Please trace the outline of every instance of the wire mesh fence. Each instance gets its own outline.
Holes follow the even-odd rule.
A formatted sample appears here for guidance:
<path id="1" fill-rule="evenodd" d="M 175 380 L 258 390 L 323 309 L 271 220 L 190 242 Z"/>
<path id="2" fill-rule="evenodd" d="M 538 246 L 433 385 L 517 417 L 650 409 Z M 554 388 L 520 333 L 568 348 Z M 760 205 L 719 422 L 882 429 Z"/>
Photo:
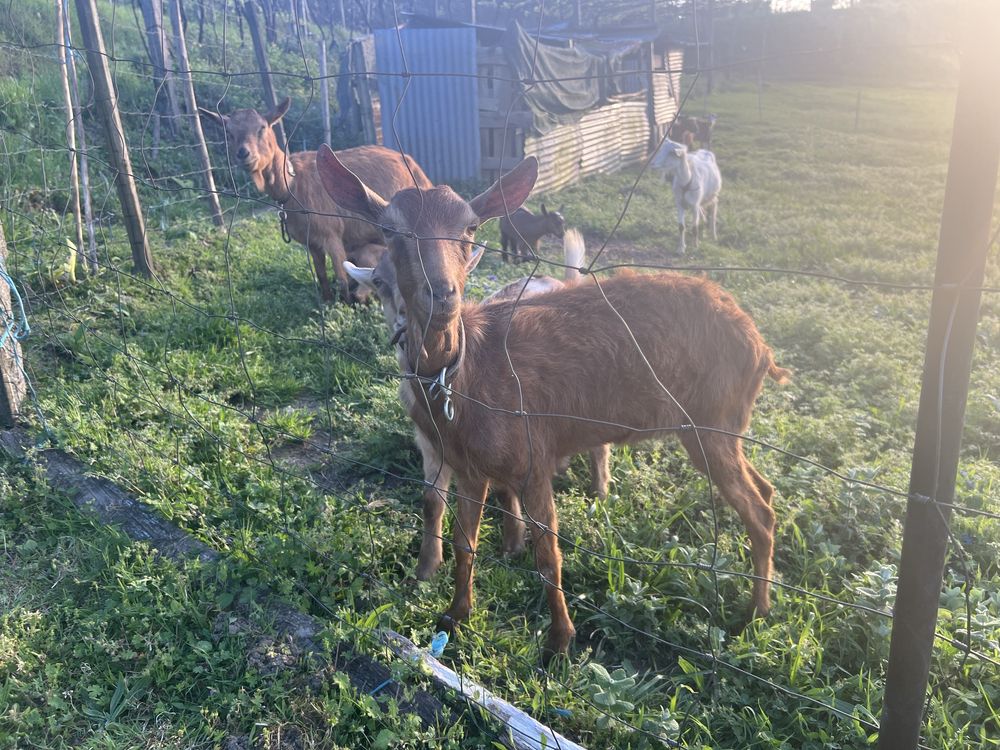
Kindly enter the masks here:
<path id="1" fill-rule="evenodd" d="M 504 263 L 495 226 L 461 239 L 485 255 L 464 289 L 472 301 L 512 283 L 516 299 L 504 303 L 508 337 L 533 302 L 517 283 L 576 270 L 622 324 L 619 342 L 650 369 L 650 352 L 604 289 L 620 269 L 704 275 L 734 292 L 794 377 L 791 386 L 766 386 L 745 434 L 689 416 L 667 423 L 617 423 L 586 404 L 558 413 L 535 411 L 528 381 L 515 403 L 492 402 L 478 384 L 452 389 L 448 366 L 438 382 L 396 346 L 413 332 L 387 330 L 375 294 L 369 305 L 322 304 L 315 264 L 286 230 L 298 218 L 359 220 L 353 214 L 317 212 L 294 188 L 311 169 L 287 154 L 316 149 L 325 132 L 316 43 L 338 54 L 354 44 L 339 22 L 387 24 L 403 69 L 330 73 L 326 81 L 400 79 L 398 101 L 383 98 L 377 132 L 409 152 L 400 117 L 417 82 L 461 78 L 517 91 L 498 116 L 497 174 L 513 168 L 527 149 L 509 140 L 525 95 L 541 84 L 594 78 L 490 75 L 411 68 L 403 7 L 386 3 L 330 8 L 322 19 L 311 3 L 202 3 L 186 5 L 190 71 L 177 67 L 168 10 L 151 35 L 146 2 L 97 6 L 155 270 L 149 278 L 133 269 L 113 162 L 94 103 L 85 47 L 59 29 L 52 2 L 36 15 L 6 12 L 0 118 L 7 284 L 25 303 L 31 338 L 13 306 L 1 311 L 0 349 L 19 337 L 25 353 L 15 362 L 33 386 L 23 417 L 46 439 L 72 452 L 195 535 L 241 562 L 244 572 L 297 599 L 368 652 L 384 653 L 383 629 L 429 644 L 451 594 L 452 539 L 417 506 L 422 496 L 439 490 L 458 554 L 471 553 L 477 572 L 477 605 L 444 654 L 461 678 L 485 685 L 567 737 L 591 747 L 865 746 L 878 734 L 904 515 L 908 502 L 923 501 L 953 516 L 920 747 L 996 744 L 1000 629 L 996 435 L 997 268 L 992 251 L 985 279 L 962 287 L 985 296 L 957 492 L 919 499 L 906 487 L 929 301 L 943 287 L 933 280 L 933 243 L 944 179 L 953 91 L 864 87 L 838 80 L 805 83 L 774 71 L 881 46 L 760 46 L 750 55 L 709 59 L 705 44 L 715 33 L 706 4 L 693 3 L 670 18 L 690 39 L 672 121 L 720 107 L 715 149 L 724 181 L 720 238 L 678 258 L 673 194 L 655 158 L 668 136 L 652 127 L 642 160 L 544 195 L 588 240 L 581 266 L 549 245 L 527 251 L 528 266 Z M 559 523 L 531 516 L 537 505 L 525 477 L 490 477 L 523 496 L 519 507 L 490 494 L 483 533 L 462 526 L 484 500 L 449 485 L 441 457 L 454 458 L 453 437 L 425 434 L 439 461 L 421 472 L 410 422 L 396 392 L 409 390 L 418 408 L 508 416 L 528 445 L 543 445 L 549 424 L 570 421 L 581 434 L 616 428 L 629 438 L 611 454 L 611 493 L 588 494 L 580 457 L 555 479 Z M 254 179 L 254 163 L 223 130 L 204 122 L 224 227 L 214 230 L 189 106 L 170 89 L 190 74 L 200 108 L 231 117 L 240 109 L 270 111 L 249 26 L 260 13 L 272 86 L 292 99 L 273 173 Z M 737 516 L 725 509 L 702 440 L 738 444 L 776 489 L 775 573 L 760 576 Z M 98 274 L 78 276 L 69 180 L 71 155 L 86 157 Z M 564 595 L 578 630 L 569 656 L 543 667 L 548 591 Z M 458 744 L 529 742 L 507 723 L 471 711 L 453 739 Z M 520 551 L 526 540 L 500 537 L 512 518 L 529 522 L 528 547 L 553 536 L 565 556 L 561 581 Z M 537 55 L 575 8 L 540 4 L 521 15 Z M 447 564 L 433 581 L 413 579 L 418 547 L 429 535 L 444 543 Z M 368 229 L 417 241 L 422 264 L 440 244 L 457 239 L 377 220 Z M 80 98 L 72 112 L 61 103 L 59 47 L 77 68 Z M 745 607 L 764 577 L 773 588 L 773 612 L 751 621 Z M 586 358 L 549 365 L 568 393 Z M 942 38 L 886 47 L 887 52 L 954 49 Z M 606 386 L 608 401 L 635 398 L 621 372 Z M 668 444 L 635 441 L 645 436 L 679 436 L 695 466 Z M 494 35 L 505 17 L 480 10 L 478 34 Z M 651 374 L 661 397 L 673 401 L 675 385 Z M 637 75 L 630 69 L 595 74 L 604 83 Z M 520 375 L 507 337 L 501 346 L 514 379 Z M 73 149 L 66 144 L 67 120 L 84 136 Z M 577 322 L 583 349 L 603 345 Z M 395 677 L 400 685 L 425 679 L 418 668 Z M 362 135 L 333 129 L 334 148 Z M 622 18 L 643 13 L 644 4 L 621 4 Z M 649 84 L 676 71 L 648 67 Z M 465 197 L 487 185 L 459 184 Z"/>

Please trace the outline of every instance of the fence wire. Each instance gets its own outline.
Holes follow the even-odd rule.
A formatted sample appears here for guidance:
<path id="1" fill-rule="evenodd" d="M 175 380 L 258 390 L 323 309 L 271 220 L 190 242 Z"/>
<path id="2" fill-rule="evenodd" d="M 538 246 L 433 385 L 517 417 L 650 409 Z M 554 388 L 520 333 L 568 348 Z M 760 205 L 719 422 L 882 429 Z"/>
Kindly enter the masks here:
<path id="1" fill-rule="evenodd" d="M 304 324 L 316 332 L 305 336 L 262 323 L 246 307 L 260 302 L 258 290 L 246 289 L 236 248 L 260 230 L 253 217 L 284 206 L 257 192 L 227 155 L 224 137 L 208 132 L 225 219 L 224 232 L 211 237 L 201 170 L 191 158 L 190 113 L 164 113 L 165 81 L 151 61 L 141 14 L 114 3 L 105 30 L 135 172 L 150 232 L 159 235 L 166 273 L 147 279 L 132 272 L 123 259 L 114 170 L 102 146 L 89 99 L 73 124 L 85 133 L 90 175 L 102 274 L 72 285 L 65 255 L 72 218 L 58 203 L 66 185 L 70 151 L 53 125 L 67 114 L 47 98 L 60 42 L 0 39 L 0 56 L 30 84 L 8 87 L 1 96 L 0 147 L 6 171 L 1 217 L 7 230 L 9 286 L 22 290 L 34 326 L 21 363 L 31 384 L 36 426 L 63 446 L 94 460 L 95 470 L 163 508 L 192 532 L 219 546 L 233 548 L 272 581 L 295 588 L 314 611 L 351 631 L 360 649 L 382 653 L 380 638 L 349 615 L 355 595 L 326 589 L 341 574 L 364 587 L 368 611 L 390 602 L 412 632 L 426 634 L 437 618 L 442 592 L 428 593 L 407 580 L 389 545 L 403 536 L 419 538 L 424 529 L 415 507 L 385 509 L 377 495 L 398 490 L 412 499 L 438 482 L 417 478 L 411 453 L 360 458 L 346 445 L 356 434 L 336 434 L 347 410 L 327 384 L 305 390 L 312 429 L 304 438 L 299 425 L 280 425 L 281 410 L 297 400 L 268 391 L 255 341 L 264 336 L 278 351 L 316 354 L 318 373 L 347 380 L 360 370 L 368 384 L 433 383 L 433 378 L 399 374 L 377 313 L 318 305 Z M 560 702 L 569 700 L 590 718 L 568 721 L 566 734 L 632 743 L 639 746 L 700 747 L 706 742 L 706 715 L 732 696 L 725 685 L 740 678 L 805 710 L 836 716 L 842 738 L 876 734 L 879 724 L 868 707 L 840 699 L 830 684 L 782 683 L 769 668 L 769 643 L 736 652 L 731 580 L 748 586 L 760 579 L 733 558 L 730 519 L 718 513 L 711 474 L 701 495 L 682 497 L 686 506 L 671 516 L 693 534 L 691 559 L 640 556 L 611 519 L 607 501 L 592 504 L 618 540 L 588 535 L 572 523 L 553 533 L 567 557 L 608 572 L 607 602 L 582 585 L 558 585 L 585 628 L 586 662 L 627 667 L 639 682 L 662 679 L 663 688 L 642 694 L 640 710 L 625 710 L 579 678 L 583 662 L 547 669 L 540 667 L 542 603 L 525 615 L 521 640 L 535 642 L 529 653 L 496 636 L 488 614 L 462 625 L 453 666 L 464 679 L 481 680 L 516 704 L 524 687 L 483 662 L 512 665 L 521 679 L 541 682 L 541 720 L 560 727 Z M 897 519 L 912 495 L 900 487 L 838 467 L 769 438 L 700 425 L 686 413 L 679 423 L 642 426 L 530 410 L 507 342 L 526 297 L 511 304 L 503 347 L 520 396 L 517 409 L 490 403 L 472 392 L 453 391 L 456 406 L 522 419 L 528 446 L 533 445 L 533 425 L 551 419 L 619 429 L 638 435 L 694 434 L 706 465 L 702 436 L 728 435 L 767 454 L 808 475 L 820 499 L 831 496 L 824 479 L 842 488 L 854 505 L 883 503 Z M 580 272 L 591 278 L 654 379 L 657 375 L 627 323 L 604 292 L 603 282 L 620 269 L 821 281 L 887 298 L 935 291 L 933 284 L 854 276 L 831 269 L 612 259 L 616 237 L 634 214 L 633 199 L 649 180 L 654 148 L 631 179 L 611 228 Z M 199 40 L 192 71 L 163 66 L 167 77 L 193 76 L 202 107 L 223 112 L 260 105 L 260 71 L 244 64 L 249 52 L 241 11 L 198 2 Z M 951 562 L 961 593 L 963 626 L 940 627 L 935 637 L 958 655 L 936 679 L 935 692 L 952 680 L 996 679 L 1000 647 L 991 611 L 973 598 L 977 582 L 973 539 L 951 532 Z M 310 21 L 278 14 L 290 32 L 270 74 L 307 104 L 302 114 L 286 123 L 291 152 L 316 148 L 319 75 L 311 56 Z M 860 575 L 834 593 L 811 588 L 805 574 L 801 583 L 768 580 L 787 602 L 796 597 L 812 615 L 892 622 L 891 595 L 869 603 Z M 690 4 L 698 62 L 687 74 L 678 112 L 686 115 L 704 75 L 727 71 L 755 75 L 763 64 L 859 51 L 860 45 L 820 46 L 709 64 L 700 58 L 702 2 Z M 186 340 L 181 326 L 204 326 L 213 347 L 235 358 L 240 378 L 216 395 L 172 343 Z M 471 550 L 476 568 L 503 576 L 521 600 L 550 581 L 532 567 L 495 555 L 483 541 Z M 396 2 L 390 6 L 404 71 L 366 73 L 405 79 L 402 96 L 383 122 L 407 151 L 396 122 L 412 81 L 425 77 L 476 77 L 410 70 Z M 324 501 L 368 536 L 344 557 L 321 534 Z M 59 389 L 52 373 L 64 366 L 115 396 L 109 403 L 87 403 Z M 639 586 L 635 601 L 651 604 L 655 622 L 635 624 L 609 581 L 615 576 Z M 994 497 L 976 508 L 947 498 L 918 498 L 982 524 L 1000 520 Z M 225 293 L 225 305 L 200 305 L 177 287 L 208 273 Z M 267 557 L 268 547 L 279 542 L 302 552 L 326 573 L 312 576 Z M 170 311 L 169 327 L 147 332 L 133 323 L 138 297 Z M 503 155 L 516 106 L 536 84 L 578 80 L 541 78 L 534 73 L 528 79 L 489 77 L 523 88 L 505 111 Z M 277 508 L 253 500 L 253 468 L 282 482 Z M 709 577 L 700 590 L 682 595 L 661 570 Z M 449 525 L 460 526 L 457 503 L 482 503 L 449 487 L 443 491 Z M 567 270 L 564 261 L 531 254 L 528 277 Z M 377 329 L 378 348 L 334 337 L 334 330 Z M 188 490 L 173 487 L 178 476 L 223 505 L 192 506 Z M 533 8 L 535 57 L 550 14 L 542 1 Z M 198 267 L 211 264 L 189 248 L 198 242 L 221 255 L 221 272 Z M 289 458 L 288 446 L 319 457 L 319 471 Z M 504 743 L 510 730 L 495 720 L 477 729 Z M 643 711 L 668 707 L 673 724 L 644 721 Z M 209 452 L 200 465 L 186 463 L 180 443 Z M 67 49 L 90 91 L 82 46 Z M 308 257 L 281 250 L 284 264 L 301 270 Z M 401 444 L 409 424 L 397 412 L 391 434 Z M 680 611 L 698 630 L 678 638 Z M 487 500 L 492 516 L 515 515 L 509 508 Z M 962 286 L 962 290 L 996 294 L 1000 286 Z M 471 244 L 497 259 L 501 251 L 480 241 Z M 647 652 L 632 659 L 624 652 L 634 642 Z M 777 570 L 791 561 L 777 544 Z M 418 244 L 455 238 L 416 235 Z M 678 483 L 697 481 L 670 466 Z M 173 458 L 164 453 L 170 438 L 178 444 Z M 657 387 L 684 412 L 666 384 Z M 324 77 L 331 83 L 352 74 L 337 72 Z M 937 42 L 911 45 L 911 49 L 941 48 Z M 618 9 L 627 14 L 642 8 L 634 2 Z M 127 442 L 135 456 L 116 455 Z M 516 163 L 501 155 L 502 172 Z M 445 439 L 431 435 L 443 456 Z M 659 186 L 666 206 L 670 188 Z M 781 519 L 781 492 L 774 506 Z M 601 73 L 607 78 L 638 73 Z"/>

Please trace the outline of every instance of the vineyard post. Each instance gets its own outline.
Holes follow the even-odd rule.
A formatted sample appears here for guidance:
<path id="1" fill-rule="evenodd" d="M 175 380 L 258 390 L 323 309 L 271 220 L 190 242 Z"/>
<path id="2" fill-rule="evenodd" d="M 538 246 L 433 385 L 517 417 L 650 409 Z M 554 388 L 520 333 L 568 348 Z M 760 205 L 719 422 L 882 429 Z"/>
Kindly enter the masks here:
<path id="1" fill-rule="evenodd" d="M 970 39 L 963 52 L 941 226 L 917 424 L 878 750 L 911 750 L 917 747 L 921 729 L 950 529 L 951 508 L 944 504 L 953 502 L 985 265 L 987 259 L 1000 156 L 1000 62 L 994 49 L 1000 23 L 981 21 L 975 39 Z"/>
<path id="2" fill-rule="evenodd" d="M 215 184 L 208 150 L 203 131 L 194 90 L 186 44 L 180 0 L 170 0 L 171 18 L 174 31 L 175 52 L 181 69 L 181 82 L 193 133 L 195 137 L 199 160 L 204 177 L 207 198 L 215 226 L 220 227 L 225 225 Z"/>
<path id="3" fill-rule="evenodd" d="M 0 277 L 0 427 L 13 427 L 21 411 L 21 405 L 26 395 L 26 386 L 20 342 L 14 334 L 14 324 L 17 319 L 11 289 L 4 279 Z M 7 274 L 7 249 L 2 221 L 0 221 L 0 270 Z"/>
<path id="4" fill-rule="evenodd" d="M 108 58 L 99 23 L 95 0 L 76 0 L 76 6 L 94 90 L 94 102 L 105 129 L 108 142 L 109 160 L 116 173 L 115 181 L 122 209 L 123 219 L 129 238 L 135 270 L 138 274 L 148 277 L 153 275 L 153 266 L 145 230 L 145 225 L 134 177 L 123 126 L 120 118 L 117 99 L 108 64 Z"/>
<path id="5" fill-rule="evenodd" d="M 84 255 L 84 240 L 83 221 L 81 213 L 81 202 L 75 117 L 75 112 L 71 93 L 68 60 L 70 52 L 67 48 L 65 36 L 65 25 L 63 0 L 55 0 L 57 36 L 57 50 L 65 111 L 66 126 L 65 130 L 69 154 L 70 170 L 70 205 L 73 214 L 75 233 L 74 238 L 77 254 Z"/>

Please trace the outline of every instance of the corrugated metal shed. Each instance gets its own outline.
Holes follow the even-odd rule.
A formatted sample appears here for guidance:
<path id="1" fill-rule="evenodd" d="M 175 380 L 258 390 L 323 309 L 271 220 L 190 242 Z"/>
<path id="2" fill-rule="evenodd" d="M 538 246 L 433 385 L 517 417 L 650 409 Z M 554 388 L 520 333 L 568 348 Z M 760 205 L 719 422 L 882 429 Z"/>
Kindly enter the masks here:
<path id="1" fill-rule="evenodd" d="M 376 64 L 379 73 L 434 73 L 440 75 L 405 78 L 397 75 L 379 75 L 379 81 L 384 145 L 391 148 L 401 148 L 415 158 L 433 182 L 440 183 L 457 180 L 477 180 L 480 175 L 480 131 L 476 71 L 476 31 L 472 28 L 422 28 L 418 29 L 384 29 L 375 31 Z"/>
<path id="2" fill-rule="evenodd" d="M 526 138 L 524 150 L 525 155 L 535 155 L 539 160 L 539 175 L 535 190 L 540 193 L 564 187 L 589 174 L 611 172 L 643 160 L 647 152 L 649 137 L 649 126 L 646 101 L 642 98 L 618 101 L 591 111 L 581 117 L 578 122 L 557 127 L 542 136 Z"/>

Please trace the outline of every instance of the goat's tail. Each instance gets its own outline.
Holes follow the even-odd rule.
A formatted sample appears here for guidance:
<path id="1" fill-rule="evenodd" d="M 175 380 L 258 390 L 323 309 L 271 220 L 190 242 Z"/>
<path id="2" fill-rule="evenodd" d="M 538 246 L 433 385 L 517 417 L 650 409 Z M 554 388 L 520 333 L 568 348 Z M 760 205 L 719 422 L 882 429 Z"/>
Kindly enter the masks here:
<path id="1" fill-rule="evenodd" d="M 578 230 L 573 228 L 565 230 L 563 238 L 564 260 L 565 265 L 564 274 L 564 281 L 571 285 L 579 282 L 582 277 L 580 269 L 584 264 L 586 250 L 584 238 Z"/>
<path id="2" fill-rule="evenodd" d="M 774 360 L 773 352 L 768 349 L 768 360 L 767 375 L 779 384 L 787 383 L 792 378 L 792 371 L 778 366 Z"/>

